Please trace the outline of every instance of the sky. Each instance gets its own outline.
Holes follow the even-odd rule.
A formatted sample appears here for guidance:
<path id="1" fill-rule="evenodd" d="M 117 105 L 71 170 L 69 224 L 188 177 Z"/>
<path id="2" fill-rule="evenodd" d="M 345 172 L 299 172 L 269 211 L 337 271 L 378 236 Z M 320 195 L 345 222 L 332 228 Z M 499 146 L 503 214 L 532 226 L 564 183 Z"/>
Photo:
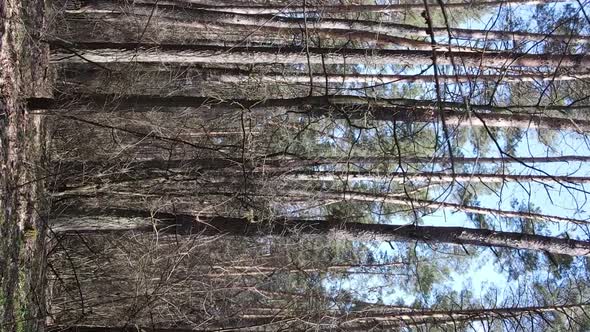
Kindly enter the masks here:
<path id="1" fill-rule="evenodd" d="M 504 187 L 501 201 L 493 194 L 479 195 L 478 199 L 483 207 L 512 210 L 511 199 L 526 200 L 532 196 L 531 203 L 542 209 L 541 213 L 546 214 L 573 217 L 590 221 L 590 209 L 583 192 L 568 192 L 556 184 L 551 188 L 539 183 L 528 183 L 524 186 L 511 182 Z M 505 289 L 504 297 L 509 294 L 509 289 L 526 280 L 530 276 L 524 275 L 518 280 L 508 281 L 508 275 L 497 266 L 492 252 L 488 249 L 480 256 L 472 260 L 467 272 L 462 274 L 452 271 L 444 285 L 458 291 L 468 288 L 474 291 L 476 296 L 481 296 L 487 289 Z M 515 155 L 522 157 L 535 156 L 590 155 L 590 149 L 585 137 L 575 132 L 560 132 L 554 136 L 553 151 L 548 151 L 547 147 L 540 143 L 536 130 L 529 130 L 517 146 Z M 466 214 L 459 212 L 454 213 L 440 210 L 423 218 L 424 225 L 474 227 L 468 220 Z M 590 165 L 579 162 L 572 163 L 546 163 L 533 165 L 553 175 L 590 176 Z M 373 302 L 380 298 L 388 305 L 402 298 L 407 305 L 415 300 L 415 296 L 393 285 L 394 292 L 382 296 L 370 291 L 364 294 L 364 301 Z M 366 285 L 375 285 L 383 282 L 377 277 L 355 277 L 340 283 L 333 281 L 327 285 L 336 286 L 335 282 L 343 289 L 367 289 Z M 475 29 L 502 29 L 498 24 L 493 24 L 498 12 L 491 12 L 478 19 L 474 19 L 464 22 L 461 27 Z M 535 31 L 537 27 L 533 16 L 535 5 L 516 5 L 514 15 L 529 23 L 527 31 Z M 573 238 L 589 239 L 588 233 L 578 228 L 565 227 L 554 223 L 546 230 L 555 236 L 566 230 Z M 396 251 L 387 243 L 375 244 L 375 252 L 382 252 L 395 257 Z M 534 174 L 534 172 L 522 165 L 510 164 L 511 174 Z M 473 156 L 473 146 L 468 145 L 463 147 L 463 152 L 466 157 Z M 565 7 L 565 3 L 548 4 L 557 12 Z M 363 68 L 368 73 L 372 73 L 382 71 L 378 69 Z M 392 223 L 401 224 L 402 220 L 397 217 Z M 432 69 L 426 73 L 432 75 Z M 404 222 L 410 223 L 411 219 Z"/>

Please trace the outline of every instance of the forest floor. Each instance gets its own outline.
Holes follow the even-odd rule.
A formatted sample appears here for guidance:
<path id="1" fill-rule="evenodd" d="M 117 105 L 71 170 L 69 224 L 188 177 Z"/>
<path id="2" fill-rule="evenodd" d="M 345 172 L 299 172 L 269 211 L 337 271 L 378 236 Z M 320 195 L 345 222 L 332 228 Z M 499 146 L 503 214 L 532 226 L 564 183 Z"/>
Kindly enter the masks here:
<path id="1" fill-rule="evenodd" d="M 51 90 L 49 70 L 49 48 L 43 43 L 45 27 L 45 5 L 43 0 L 0 0 L 0 212 L 0 331 L 43 331 L 46 317 L 45 292 L 45 271 L 46 223 L 43 217 L 46 206 L 43 190 L 44 167 L 46 138 L 41 114 L 37 114 L 26 109 L 26 99 L 30 97 L 51 97 Z"/>

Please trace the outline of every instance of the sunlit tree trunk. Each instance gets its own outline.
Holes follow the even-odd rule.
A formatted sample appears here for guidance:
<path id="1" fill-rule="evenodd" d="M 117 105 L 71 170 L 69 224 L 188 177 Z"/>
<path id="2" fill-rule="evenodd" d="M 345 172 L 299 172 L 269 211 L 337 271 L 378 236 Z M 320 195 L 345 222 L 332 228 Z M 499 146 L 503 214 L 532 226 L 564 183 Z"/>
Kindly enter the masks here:
<path id="1" fill-rule="evenodd" d="M 389 275 L 393 274 L 390 268 L 407 265 L 407 263 L 399 262 L 394 263 L 372 264 L 345 264 L 329 265 L 322 267 L 313 267 L 303 266 L 293 267 L 295 264 L 289 264 L 285 266 L 259 266 L 255 265 L 251 266 L 214 266 L 213 271 L 206 274 L 209 277 L 218 277 L 247 276 L 251 277 L 258 276 L 271 276 L 280 273 L 287 273 L 291 274 L 304 273 L 330 273 L 370 275 Z"/>
<path id="2" fill-rule="evenodd" d="M 390 173 L 367 171 L 298 171 L 288 172 L 278 175 L 287 180 L 304 181 L 387 181 L 396 182 L 417 181 L 433 183 L 449 183 L 453 181 L 458 181 L 462 182 L 471 181 L 479 181 L 492 183 L 515 182 L 537 182 L 541 183 L 558 182 L 568 183 L 573 185 L 578 184 L 590 183 L 590 177 L 563 176 L 541 175 L 532 175 L 498 174 L 466 173 L 457 173 L 453 174 L 442 172 L 425 172 L 421 173 L 411 172 L 394 172 Z"/>
<path id="3" fill-rule="evenodd" d="M 409 326 L 414 326 L 428 324 L 435 326 L 442 323 L 449 322 L 449 323 L 487 321 L 491 319 L 511 320 L 516 319 L 521 319 L 526 316 L 542 320 L 547 319 L 543 316 L 550 313 L 568 313 L 574 311 L 578 311 L 587 310 L 588 304 L 581 303 L 579 304 L 520 307 L 509 308 L 511 307 L 456 310 L 419 310 L 396 312 L 354 312 L 344 318 L 338 325 L 346 331 L 358 330 L 359 331 L 371 328 L 380 328 L 411 325 Z"/>
<path id="4" fill-rule="evenodd" d="M 375 310 L 353 311 L 343 316 L 338 311 L 330 312 L 328 316 L 316 317 L 321 320 L 316 322 L 312 319 L 305 319 L 311 323 L 319 323 L 325 328 L 318 328 L 322 331 L 337 328 L 342 331 L 365 331 L 369 329 L 390 328 L 406 326 L 418 326 L 426 324 L 432 324 L 486 321 L 493 319 L 505 320 L 520 319 L 527 316 L 544 320 L 546 314 L 558 312 L 566 314 L 575 311 L 587 310 L 588 304 L 576 304 L 516 307 L 488 308 L 476 309 L 454 310 L 402 309 L 392 306 L 389 312 L 385 311 L 388 306 L 381 306 L 382 310 Z M 269 326 L 273 326 L 273 320 L 279 324 L 284 320 L 295 320 L 310 316 L 309 312 L 298 310 L 291 310 L 282 307 L 274 308 L 264 308 L 250 308 L 239 314 L 242 319 L 248 321 L 267 321 Z M 74 326 L 69 327 L 55 326 L 55 330 L 75 332 L 84 332 L 129 331 L 123 328 L 104 326 Z M 149 328 L 141 327 L 143 331 L 158 332 L 175 332 L 204 331 L 199 329 L 159 328 Z"/>
<path id="5" fill-rule="evenodd" d="M 188 64 L 192 63 L 215 64 L 245 63 L 258 64 L 368 64 L 381 65 L 390 64 L 414 66 L 432 64 L 433 51 L 417 50 L 385 50 L 341 48 L 295 47 L 234 47 L 169 44 L 160 44 L 80 42 L 71 46 L 59 41 L 50 41 L 53 51 L 52 61 L 59 63 L 83 63 L 87 62 L 102 63 L 132 62 Z M 590 55 L 580 54 L 571 55 L 551 54 L 531 54 L 512 52 L 459 52 L 435 51 L 438 65 L 451 65 L 453 61 L 474 67 L 501 67 L 514 66 L 537 67 L 566 67 L 585 68 L 590 67 Z M 75 49 L 82 57 L 73 55 L 68 50 Z"/>
<path id="6" fill-rule="evenodd" d="M 517 174 L 488 174 L 475 172 L 469 173 L 429 172 L 398 172 L 358 171 L 353 170 L 343 171 L 317 171 L 289 169 L 274 169 L 269 165 L 261 165 L 259 169 L 248 169 L 248 175 L 254 180 L 260 180 L 277 178 L 287 181 L 314 181 L 337 182 L 372 181 L 382 182 L 401 183 L 417 182 L 435 184 L 456 182 L 472 182 L 495 183 L 518 182 L 533 182 L 545 184 L 553 183 L 566 184 L 573 188 L 579 185 L 590 183 L 590 177 L 575 176 Z M 245 175 L 243 169 L 238 168 L 219 171 L 212 170 L 206 173 L 204 168 L 196 169 L 185 164 L 184 168 L 174 168 L 162 161 L 162 168 L 136 168 L 132 170 L 125 167 L 122 172 L 111 171 L 109 175 L 97 176 L 96 181 L 112 184 L 143 181 L 153 179 L 164 179 L 173 176 L 173 182 L 192 181 L 200 175 L 211 181 L 220 182 L 226 182 L 232 180 L 238 180 Z M 89 177 L 83 182 L 89 184 L 94 183 L 93 179 Z M 100 172 L 100 166 L 93 171 Z"/>
<path id="7" fill-rule="evenodd" d="M 166 4 L 175 5 L 182 8 L 202 9 L 245 14 L 274 14 L 301 13 L 305 12 L 310 13 L 355 13 L 362 12 L 385 13 L 412 10 L 410 9 L 420 10 L 424 9 L 423 3 L 396 3 L 380 5 L 350 5 L 346 4 L 338 5 L 317 5 L 309 4 L 304 10 L 303 6 L 296 4 L 287 6 L 281 5 L 230 5 L 224 4 L 214 5 L 210 5 L 185 1 L 181 2 L 167 0 L 156 2 L 159 4 Z M 476 8 L 515 4 L 532 5 L 566 1 L 568 0 L 507 0 L 503 1 L 485 1 L 457 2 L 445 3 L 444 6 L 449 9 L 456 8 Z M 140 3 L 149 4 L 153 4 L 157 1 L 141 0 Z"/>
<path id="8" fill-rule="evenodd" d="M 233 24 L 218 21 L 214 19 L 181 21 L 174 17 L 157 17 L 160 23 L 178 29 L 187 29 L 220 34 L 228 31 L 228 26 L 232 26 L 231 33 L 246 35 L 249 44 L 254 45 L 263 41 L 258 38 L 258 34 L 272 35 L 277 39 L 267 40 L 267 44 L 272 41 L 274 45 L 283 43 L 287 45 L 293 41 L 287 37 L 300 34 L 302 30 L 295 24 L 267 24 L 261 25 Z M 327 28 L 318 29 L 310 27 L 312 35 L 344 42 L 348 41 L 363 42 L 371 45 L 405 47 L 417 50 L 431 51 L 433 47 L 430 43 L 415 39 L 368 31 Z M 95 12 L 71 13 L 67 15 L 68 21 L 90 29 L 89 24 L 96 25 L 107 24 L 111 27 L 116 27 L 123 31 L 139 24 L 146 24 L 151 9 L 145 9 L 143 15 L 130 18 L 122 13 L 115 13 L 111 12 L 105 13 L 99 10 Z M 232 38 L 227 34 L 220 40 L 195 40 L 190 42 L 194 44 L 205 45 L 227 46 L 233 43 L 242 44 L 246 37 Z M 475 48 L 452 45 L 451 49 L 457 51 L 471 51 Z M 109 36 L 109 40 L 130 41 L 122 36 Z M 442 44 L 435 48 L 449 51 L 449 46 Z M 84 36 L 87 32 L 79 31 L 80 39 Z"/>
<path id="9" fill-rule="evenodd" d="M 367 74 L 329 74 L 315 73 L 311 76 L 306 73 L 280 72 L 259 72 L 233 69 L 229 68 L 210 68 L 194 69 L 181 67 L 158 71 L 147 68 L 143 73 L 140 68 L 132 68 L 130 74 L 142 77 L 146 77 L 157 82 L 161 82 L 163 86 L 170 84 L 175 87 L 190 88 L 209 83 L 230 83 L 239 85 L 245 82 L 293 85 L 308 85 L 312 82 L 314 86 L 324 87 L 327 82 L 330 86 L 334 86 L 339 90 L 346 90 L 347 86 L 341 86 L 347 84 L 359 84 L 379 86 L 383 85 L 409 82 L 414 83 L 434 83 L 436 78 L 441 83 L 469 82 L 473 83 L 482 82 L 497 82 L 508 83 L 512 82 L 559 81 L 570 81 L 590 78 L 590 74 L 570 74 L 544 75 L 532 73 L 526 73 L 510 75 L 499 74 L 483 75 L 466 75 L 462 74 L 454 75 L 425 75 L 381 74 L 377 75 Z M 67 71 L 64 78 L 70 83 L 80 84 L 92 91 L 100 91 L 104 86 L 104 80 L 97 79 L 98 70 Z M 142 85 L 142 82 L 130 82 L 130 84 Z M 129 79 L 123 75 L 120 79 Z M 154 81 L 146 82 L 153 85 Z"/>
<path id="10" fill-rule="evenodd" d="M 402 37 L 430 37 L 429 30 L 425 27 L 381 21 L 356 20 L 324 18 L 317 20 L 273 15 L 249 14 L 242 14 L 201 9 L 192 9 L 182 8 L 177 11 L 175 5 L 157 4 L 159 12 L 155 14 L 168 19 L 179 26 L 188 25 L 192 22 L 208 22 L 238 26 L 256 27 L 261 26 L 286 29 L 298 30 L 305 25 L 316 30 L 329 30 L 336 33 L 350 31 L 372 33 L 378 39 L 378 34 Z M 571 40 L 577 42 L 585 42 L 590 40 L 590 36 L 546 34 L 514 31 L 483 30 L 461 29 L 449 27 L 435 27 L 431 30 L 435 36 L 448 37 L 449 31 L 453 36 L 468 39 L 527 40 L 531 41 L 544 40 Z M 105 14 L 105 10 L 108 11 L 108 16 L 112 17 L 114 12 L 125 12 L 108 2 L 96 2 L 85 7 L 81 12 L 88 13 Z M 146 17 L 152 15 L 153 4 L 149 5 L 137 5 L 132 8 L 132 14 Z"/>

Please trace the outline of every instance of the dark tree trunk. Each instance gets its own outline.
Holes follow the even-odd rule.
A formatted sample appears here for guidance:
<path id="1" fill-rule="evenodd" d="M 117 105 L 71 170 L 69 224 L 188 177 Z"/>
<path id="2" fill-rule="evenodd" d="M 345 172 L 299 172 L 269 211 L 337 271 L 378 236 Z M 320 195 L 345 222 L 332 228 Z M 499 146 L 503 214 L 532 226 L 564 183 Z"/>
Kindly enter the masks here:
<path id="1" fill-rule="evenodd" d="M 384 100 L 379 103 L 363 100 L 357 97 L 340 96 L 330 97 L 305 97 L 285 99 L 269 99 L 259 102 L 252 100 L 227 100 L 214 104 L 216 100 L 205 97 L 196 97 L 174 96 L 170 97 L 148 96 L 131 96 L 118 98 L 108 95 L 93 95 L 89 96 L 77 96 L 73 99 L 67 98 L 55 100 L 39 98 L 29 99 L 28 106 L 32 109 L 59 109 L 66 106 L 73 107 L 78 104 L 81 109 L 95 110 L 134 111 L 150 110 L 154 107 L 181 107 L 198 108 L 203 106 L 209 107 L 251 107 L 257 109 L 282 107 L 291 108 L 304 115 L 322 117 L 327 116 L 343 119 L 365 119 L 381 121 L 418 122 L 428 122 L 436 120 L 442 115 L 439 109 L 434 106 L 438 103 L 420 100 Z M 442 103 L 443 108 L 446 124 L 450 126 L 483 126 L 503 128 L 532 128 L 579 131 L 584 132 L 590 131 L 590 120 L 573 120 L 568 118 L 544 116 L 529 114 L 514 114 L 491 112 L 479 112 L 469 117 L 467 112 L 452 110 L 453 103 Z M 472 110 L 487 109 L 482 105 L 473 105 Z M 495 111 L 504 108 L 488 107 Z"/>
<path id="2" fill-rule="evenodd" d="M 590 256 L 590 242 L 577 240 L 551 237 L 529 234 L 497 231 L 484 229 L 475 229 L 456 227 L 444 227 L 352 223 L 338 221 L 283 219 L 254 223 L 246 218 L 227 218 L 223 217 L 197 218 L 191 215 L 176 215 L 164 213 L 153 214 L 148 211 L 111 210 L 109 211 L 99 211 L 98 216 L 77 216 L 69 218 L 65 217 L 55 220 L 53 226 L 55 231 L 65 233 L 97 233 L 114 231 L 105 227 L 107 223 L 116 226 L 123 222 L 127 223 L 124 228 L 118 227 L 116 231 L 127 229 L 150 232 L 154 230 L 150 218 L 154 218 L 163 226 L 162 231 L 183 234 L 198 234 L 213 235 L 224 234 L 238 236 L 256 236 L 260 235 L 295 236 L 301 234 L 328 234 L 336 238 L 349 240 L 364 241 L 426 241 L 424 242 L 504 247 L 518 249 L 546 251 L 551 253 L 574 256 Z"/>
<path id="3" fill-rule="evenodd" d="M 63 160 L 53 168 L 63 171 L 66 176 L 81 173 L 92 174 L 91 171 L 98 171 L 115 167 L 124 164 L 126 168 L 132 171 L 136 170 L 142 173 L 148 173 L 152 170 L 157 171 L 172 169 L 183 169 L 187 170 L 196 169 L 200 171 L 226 169 L 241 170 L 244 162 L 241 158 L 195 158 L 191 159 L 154 159 L 131 161 L 120 161 L 116 160 L 106 161 L 91 160 L 87 161 Z M 309 167 L 325 165 L 357 165 L 370 169 L 381 164 L 396 164 L 400 161 L 397 156 L 385 157 L 368 156 L 358 157 L 333 157 L 299 158 L 295 157 L 279 158 L 262 156 L 258 158 L 253 158 L 245 161 L 246 169 L 253 170 L 263 167 L 271 172 L 287 172 Z M 496 157 L 455 157 L 452 162 L 456 165 L 493 163 L 499 164 L 518 163 L 536 164 L 545 163 L 559 163 L 590 162 L 590 156 L 564 155 L 566 156 L 534 157 L 515 157 L 515 159 Z M 452 161 L 447 157 L 430 157 L 402 156 L 402 164 L 430 164 L 449 165 Z"/>

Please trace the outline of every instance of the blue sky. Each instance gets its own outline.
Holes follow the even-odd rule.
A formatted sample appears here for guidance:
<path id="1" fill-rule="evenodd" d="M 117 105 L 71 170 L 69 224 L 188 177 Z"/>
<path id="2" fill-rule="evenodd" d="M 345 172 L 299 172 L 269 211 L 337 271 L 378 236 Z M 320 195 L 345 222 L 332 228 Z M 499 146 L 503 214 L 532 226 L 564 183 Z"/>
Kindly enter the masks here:
<path id="1" fill-rule="evenodd" d="M 501 200 L 494 194 L 479 194 L 478 199 L 483 207 L 511 210 L 511 199 L 526 200 L 531 196 L 531 203 L 541 208 L 542 213 L 590 220 L 589 208 L 584 192 L 568 192 L 555 183 L 552 188 L 538 183 L 528 183 L 523 186 L 516 183 L 507 183 L 503 189 Z M 472 259 L 467 274 L 451 273 L 443 285 L 458 291 L 467 288 L 473 289 L 476 296 L 480 296 L 491 288 L 507 290 L 530 277 L 524 274 L 519 280 L 509 282 L 506 273 L 500 272 L 500 268 L 494 264 L 495 260 L 491 251 L 487 250 L 478 257 Z M 552 151 L 538 141 L 537 130 L 529 130 L 517 146 L 515 155 L 521 157 L 575 155 L 590 155 L 590 150 L 585 137 L 577 133 L 564 131 L 555 134 Z M 423 218 L 424 225 L 473 227 L 465 213 L 439 210 Z M 534 165 L 550 174 L 555 175 L 590 176 L 590 167 L 587 163 L 576 162 L 572 163 L 543 163 Z M 475 19 L 464 22 L 462 27 L 477 29 L 501 29 L 497 22 L 493 24 L 498 12 L 494 11 Z M 378 277 L 368 276 L 352 278 L 339 284 L 342 289 L 362 290 L 382 282 Z M 529 23 L 527 31 L 537 30 L 536 22 L 533 18 L 535 5 L 515 5 L 513 14 Z M 570 236 L 588 240 L 588 234 L 577 228 L 553 223 L 547 230 L 555 236 L 567 230 Z M 392 284 L 393 291 L 387 296 L 382 297 L 386 305 L 402 297 L 408 305 L 416 298 Z M 509 164 L 510 174 L 535 174 L 534 171 L 518 164 Z M 382 243 L 375 246 L 377 252 L 384 252 L 391 256 L 397 255 L 388 243 Z M 381 295 L 368 292 L 363 295 L 367 301 L 376 301 Z M 465 156 L 473 156 L 473 147 L 468 144 L 462 149 Z M 558 13 L 567 3 L 548 4 Z M 368 73 L 382 72 L 382 68 L 363 68 Z M 420 72 L 412 68 L 403 72 L 409 74 Z M 399 224 L 404 222 L 397 217 L 391 222 Z M 485 156 L 499 156 L 498 152 L 492 149 L 496 155 Z M 433 73 L 431 68 L 428 74 Z M 411 219 L 404 221 L 410 223 Z"/>

